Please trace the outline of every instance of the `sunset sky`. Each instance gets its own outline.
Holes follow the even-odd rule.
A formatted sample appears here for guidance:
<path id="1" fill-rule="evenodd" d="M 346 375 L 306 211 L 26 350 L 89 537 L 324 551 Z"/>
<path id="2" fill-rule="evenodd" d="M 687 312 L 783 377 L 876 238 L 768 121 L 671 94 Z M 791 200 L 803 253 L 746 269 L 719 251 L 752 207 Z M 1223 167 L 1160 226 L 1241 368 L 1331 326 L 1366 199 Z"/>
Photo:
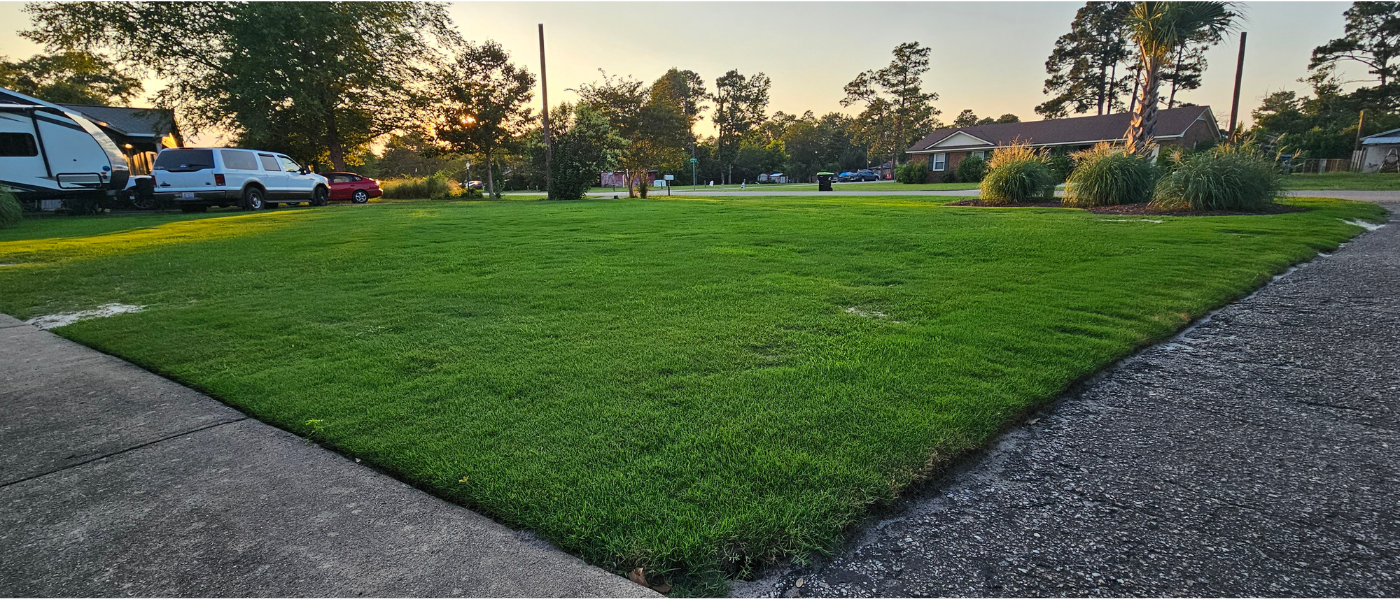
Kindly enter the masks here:
<path id="1" fill-rule="evenodd" d="M 451 3 L 449 12 L 468 40 L 496 39 L 519 61 L 538 73 L 537 23 L 545 23 L 551 104 L 577 98 L 567 89 L 598 78 L 599 67 L 611 74 L 632 75 L 650 82 L 671 66 L 698 71 L 711 86 L 715 78 L 733 67 L 748 75 L 762 70 L 772 78 L 770 110 L 791 113 L 841 111 L 842 86 L 863 70 L 885 66 L 896 43 L 915 40 L 934 49 L 931 70 L 925 77 L 926 88 L 938 93 L 942 120 L 949 121 L 967 107 L 984 117 L 1014 112 L 1024 120 L 1037 120 L 1032 108 L 1043 101 L 1044 60 L 1083 2 L 890 2 L 868 3 L 830 2 L 695 2 L 464 3 Z M 1342 13 L 1350 4 L 1337 2 L 1253 2 L 1242 4 L 1249 39 L 1241 104 L 1245 117 L 1267 93 L 1281 89 L 1306 90 L 1301 82 L 1312 48 L 1342 34 Z M 1191 103 L 1212 105 L 1223 126 L 1228 118 L 1238 37 L 1212 50 L 1203 88 L 1177 97 Z M 13 59 L 27 57 L 41 49 L 16 34 L 29 25 L 20 2 L 0 2 L 0 53 Z M 1353 67 L 1346 72 L 1357 79 L 1365 74 Z M 712 132 L 706 120 L 701 133 Z"/>

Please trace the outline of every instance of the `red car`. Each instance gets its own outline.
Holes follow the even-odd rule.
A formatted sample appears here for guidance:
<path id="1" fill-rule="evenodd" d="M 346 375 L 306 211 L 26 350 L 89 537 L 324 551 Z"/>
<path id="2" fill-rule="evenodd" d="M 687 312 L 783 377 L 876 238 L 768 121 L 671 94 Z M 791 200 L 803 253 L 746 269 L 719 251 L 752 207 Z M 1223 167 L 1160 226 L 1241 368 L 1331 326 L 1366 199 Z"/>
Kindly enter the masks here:
<path id="1" fill-rule="evenodd" d="M 344 172 L 329 172 L 321 174 L 328 179 L 330 191 L 328 200 L 347 200 L 355 204 L 366 204 L 370 199 L 382 196 L 382 191 L 378 181 L 352 173 Z"/>

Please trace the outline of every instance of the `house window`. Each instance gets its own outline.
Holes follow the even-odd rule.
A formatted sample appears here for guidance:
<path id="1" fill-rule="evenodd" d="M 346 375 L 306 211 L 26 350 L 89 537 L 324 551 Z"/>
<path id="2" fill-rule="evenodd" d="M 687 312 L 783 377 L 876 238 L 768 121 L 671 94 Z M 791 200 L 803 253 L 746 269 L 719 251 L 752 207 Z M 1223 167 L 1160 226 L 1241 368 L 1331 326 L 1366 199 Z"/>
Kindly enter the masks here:
<path id="1" fill-rule="evenodd" d="M 972 151 L 971 156 L 981 159 L 985 160 L 987 157 L 987 151 Z"/>
<path id="2" fill-rule="evenodd" d="M 946 169 L 947 157 L 947 153 L 936 153 L 931 156 L 929 162 L 929 171 L 943 171 Z"/>

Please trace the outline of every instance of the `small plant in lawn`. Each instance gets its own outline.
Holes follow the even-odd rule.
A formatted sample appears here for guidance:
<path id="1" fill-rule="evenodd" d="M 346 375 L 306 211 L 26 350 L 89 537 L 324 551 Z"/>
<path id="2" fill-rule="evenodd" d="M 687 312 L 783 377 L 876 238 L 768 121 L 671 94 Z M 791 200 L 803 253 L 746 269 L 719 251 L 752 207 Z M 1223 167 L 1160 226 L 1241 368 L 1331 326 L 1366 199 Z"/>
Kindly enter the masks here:
<path id="1" fill-rule="evenodd" d="M 970 155 L 961 160 L 956 169 L 957 180 L 965 182 L 980 182 L 985 176 L 987 172 L 987 162 L 983 157 Z"/>
<path id="2" fill-rule="evenodd" d="M 1023 203 L 1052 199 L 1056 183 L 1042 153 L 1023 143 L 1013 142 L 1013 144 L 995 151 L 989 163 L 989 169 L 980 186 L 981 198 L 987 205 L 1001 205 L 1013 203 Z"/>
<path id="3" fill-rule="evenodd" d="M 908 184 L 922 184 L 927 182 L 927 169 L 925 163 L 919 163 L 912 162 L 899 166 L 896 171 L 896 179 L 899 183 Z"/>
<path id="4" fill-rule="evenodd" d="M 1075 167 L 1069 175 L 1065 192 L 1064 204 L 1083 208 L 1102 206 L 1148 202 L 1152 199 L 1157 171 L 1148 159 L 1124 152 L 1123 148 L 1106 143 L 1099 143 L 1092 148 L 1075 154 Z"/>
<path id="5" fill-rule="evenodd" d="M 1259 211 L 1272 204 L 1282 188 L 1282 181 L 1275 162 L 1250 145 L 1223 145 L 1182 159 L 1175 171 L 1163 177 L 1157 185 L 1152 203 L 1157 208 L 1171 209 L 1251 211 Z"/>
<path id="6" fill-rule="evenodd" d="M 22 208 L 17 199 L 7 188 L 0 187 L 0 228 L 10 227 L 17 224 L 22 220 L 23 216 Z"/>

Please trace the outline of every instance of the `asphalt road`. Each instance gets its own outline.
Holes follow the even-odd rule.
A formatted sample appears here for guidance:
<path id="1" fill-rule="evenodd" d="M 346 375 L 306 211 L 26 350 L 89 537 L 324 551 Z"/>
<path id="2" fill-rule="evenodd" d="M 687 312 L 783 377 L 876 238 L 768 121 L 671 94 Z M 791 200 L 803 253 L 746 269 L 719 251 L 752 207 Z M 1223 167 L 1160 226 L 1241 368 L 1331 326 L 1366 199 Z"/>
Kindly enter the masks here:
<path id="1" fill-rule="evenodd" d="M 841 554 L 806 567 L 782 566 L 756 582 L 734 586 L 739 596 L 1400 596 L 1400 296 L 1400 226 L 1393 222 L 1299 268 L 1166 343 L 1148 349 L 1093 378 L 1001 438 L 998 443 L 860 530 Z"/>

